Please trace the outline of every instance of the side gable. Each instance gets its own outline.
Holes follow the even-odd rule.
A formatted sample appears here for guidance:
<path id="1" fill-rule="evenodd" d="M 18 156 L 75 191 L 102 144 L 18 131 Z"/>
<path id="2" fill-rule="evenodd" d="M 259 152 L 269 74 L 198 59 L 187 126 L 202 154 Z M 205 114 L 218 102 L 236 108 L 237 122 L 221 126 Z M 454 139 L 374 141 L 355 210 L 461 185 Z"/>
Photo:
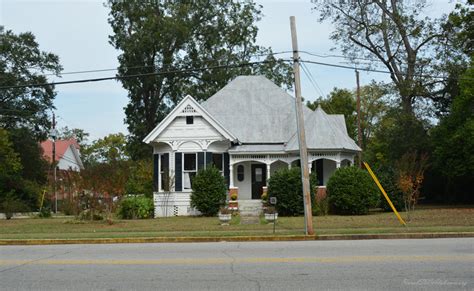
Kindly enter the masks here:
<path id="1" fill-rule="evenodd" d="M 226 129 L 213 117 L 191 96 L 187 95 L 151 132 L 145 137 L 143 141 L 148 144 L 154 141 L 163 134 L 167 135 L 167 129 L 172 125 L 179 125 L 179 119 L 183 122 L 187 116 L 199 117 L 195 121 L 209 125 L 219 134 L 231 141 L 237 141 L 237 139 L 231 132 Z"/>

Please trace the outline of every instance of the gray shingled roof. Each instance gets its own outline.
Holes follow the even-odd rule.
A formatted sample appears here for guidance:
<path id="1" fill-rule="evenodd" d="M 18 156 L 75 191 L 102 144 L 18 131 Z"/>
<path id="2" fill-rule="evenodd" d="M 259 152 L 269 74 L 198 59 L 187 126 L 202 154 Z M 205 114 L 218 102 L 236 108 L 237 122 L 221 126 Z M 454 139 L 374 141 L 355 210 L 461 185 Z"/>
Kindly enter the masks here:
<path id="1" fill-rule="evenodd" d="M 305 117 L 305 128 L 307 148 L 316 150 L 321 149 L 342 149 L 354 151 L 360 151 L 360 149 L 354 141 L 348 136 L 344 120 L 342 115 L 342 124 L 340 115 L 328 115 L 320 106 L 311 114 Z M 286 145 L 286 151 L 299 151 L 298 135 L 295 133 Z"/>
<path id="2" fill-rule="evenodd" d="M 234 134 L 241 143 L 279 143 L 286 144 L 286 150 L 291 151 L 298 147 L 296 132 L 295 99 L 264 76 L 239 76 L 207 100 L 201 104 L 206 110 L 228 130 Z M 304 106 L 303 110 L 305 118 L 305 126 L 308 149 L 346 149 L 356 151 L 360 150 L 353 140 L 348 137 L 343 115 L 328 115 L 321 109 L 314 111 Z"/>

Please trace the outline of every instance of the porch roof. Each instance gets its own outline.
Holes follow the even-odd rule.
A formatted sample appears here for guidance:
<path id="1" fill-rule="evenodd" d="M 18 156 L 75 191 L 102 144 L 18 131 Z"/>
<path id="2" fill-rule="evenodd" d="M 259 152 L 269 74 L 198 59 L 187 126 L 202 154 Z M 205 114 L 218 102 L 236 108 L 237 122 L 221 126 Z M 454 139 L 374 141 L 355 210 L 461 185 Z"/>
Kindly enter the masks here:
<path id="1" fill-rule="evenodd" d="M 229 153 L 285 153 L 285 151 L 284 144 L 243 144 L 241 145 L 236 145 L 229 149 Z"/>

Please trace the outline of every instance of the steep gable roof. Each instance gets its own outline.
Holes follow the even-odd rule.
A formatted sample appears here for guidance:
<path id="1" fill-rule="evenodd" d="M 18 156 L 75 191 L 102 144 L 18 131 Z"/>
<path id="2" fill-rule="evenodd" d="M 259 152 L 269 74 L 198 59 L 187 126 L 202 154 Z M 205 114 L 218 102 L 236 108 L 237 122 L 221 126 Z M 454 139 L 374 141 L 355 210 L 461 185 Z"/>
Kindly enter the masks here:
<path id="1" fill-rule="evenodd" d="M 55 140 L 55 160 L 60 161 L 64 156 L 68 149 L 72 149 L 71 150 L 76 160 L 74 162 L 80 169 L 84 169 L 84 168 L 79 152 L 80 147 L 75 138 L 64 140 Z M 52 162 L 52 156 L 53 140 L 45 140 L 40 145 L 43 150 L 43 155 L 47 161 Z"/>
<path id="2" fill-rule="evenodd" d="M 197 115 L 201 116 L 219 132 L 223 136 L 231 141 L 238 141 L 235 135 L 224 127 L 224 126 L 210 114 L 191 96 L 187 95 L 184 99 L 180 101 L 176 107 L 143 139 L 143 142 L 150 143 L 154 141 L 171 123 L 177 116 Z"/>
<path id="3" fill-rule="evenodd" d="M 326 150 L 335 149 L 342 150 L 359 151 L 361 150 L 354 141 L 348 136 L 344 120 L 344 116 L 342 114 L 342 120 L 340 115 L 329 115 L 319 106 L 315 111 L 308 115 L 305 114 L 305 124 L 306 142 L 308 149 L 321 150 Z M 288 142 L 285 148 L 288 151 L 295 151 L 299 150 L 299 145 L 297 133 L 295 133 Z"/>

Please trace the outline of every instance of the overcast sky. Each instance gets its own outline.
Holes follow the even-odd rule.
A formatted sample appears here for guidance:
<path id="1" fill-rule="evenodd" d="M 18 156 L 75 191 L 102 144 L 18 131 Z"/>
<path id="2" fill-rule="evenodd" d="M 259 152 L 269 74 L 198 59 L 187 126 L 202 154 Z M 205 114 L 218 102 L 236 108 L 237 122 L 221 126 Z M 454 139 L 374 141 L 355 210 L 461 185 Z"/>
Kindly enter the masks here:
<path id="1" fill-rule="evenodd" d="M 42 50 L 53 52 L 59 56 L 65 72 L 114 68 L 118 66 L 117 57 L 119 53 L 108 42 L 108 37 L 112 32 L 107 20 L 109 10 L 103 6 L 103 1 L 86 0 L 78 1 L 44 1 L 0 0 L 0 24 L 17 33 L 31 31 L 36 36 Z M 56 86 L 57 95 L 55 103 L 59 127 L 65 126 L 83 129 L 91 134 L 91 139 L 97 139 L 110 133 L 127 132 L 123 107 L 127 104 L 127 93 L 116 80 L 103 82 Z M 258 24 L 259 30 L 257 43 L 264 46 L 271 46 L 275 52 L 284 51 L 291 51 L 291 41 L 289 17 L 293 15 L 296 19 L 299 49 L 322 55 L 339 53 L 329 51 L 334 44 L 328 39 L 333 26 L 326 23 L 322 24 L 318 23 L 316 14 L 312 10 L 313 5 L 308 1 L 257 1 L 262 5 L 264 17 Z M 317 84 L 313 85 L 302 71 L 302 95 L 309 100 L 313 100 L 322 95 L 326 95 L 335 87 L 352 89 L 355 85 L 354 71 L 313 65 L 307 65 Z M 433 17 L 451 11 L 454 6 L 452 1 L 436 0 L 426 13 Z M 108 72 L 66 75 L 61 80 L 70 80 L 113 76 L 115 71 Z M 361 72 L 361 85 L 367 84 L 373 79 L 379 81 L 388 80 L 387 75 Z M 334 64 L 347 62 L 340 58 L 320 58 L 302 55 L 302 58 Z M 290 57 L 289 53 L 282 57 Z"/>

